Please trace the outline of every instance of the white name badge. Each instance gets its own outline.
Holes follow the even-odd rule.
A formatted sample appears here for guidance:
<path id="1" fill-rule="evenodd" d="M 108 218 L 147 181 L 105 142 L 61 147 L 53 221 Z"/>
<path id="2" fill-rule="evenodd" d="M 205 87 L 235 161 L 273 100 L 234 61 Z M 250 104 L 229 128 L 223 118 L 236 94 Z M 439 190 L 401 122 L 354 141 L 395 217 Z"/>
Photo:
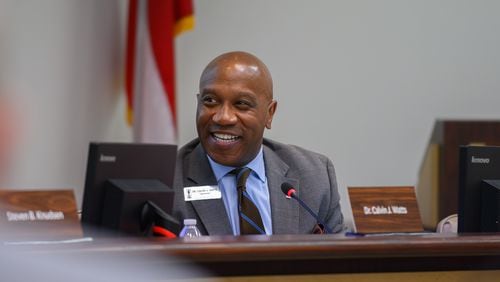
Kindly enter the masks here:
<path id="1" fill-rule="evenodd" d="M 216 185 L 212 185 L 214 186 L 197 186 L 185 187 L 184 190 L 184 197 L 185 201 L 207 200 L 212 199 L 220 199 L 221 197 L 221 192 L 218 186 Z"/>

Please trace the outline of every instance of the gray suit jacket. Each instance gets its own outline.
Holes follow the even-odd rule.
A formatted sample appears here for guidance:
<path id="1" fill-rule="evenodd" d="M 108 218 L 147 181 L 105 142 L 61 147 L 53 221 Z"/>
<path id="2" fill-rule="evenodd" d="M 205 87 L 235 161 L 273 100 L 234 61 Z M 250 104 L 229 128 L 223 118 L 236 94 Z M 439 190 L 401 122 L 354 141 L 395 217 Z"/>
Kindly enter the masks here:
<path id="1" fill-rule="evenodd" d="M 293 185 L 299 197 L 311 207 L 328 226 L 337 232 L 343 229 L 343 218 L 340 207 L 334 168 L 332 162 L 325 156 L 305 150 L 296 146 L 287 145 L 266 139 L 263 140 L 263 152 L 270 197 L 273 234 L 302 234 L 311 233 L 316 224 L 316 220 L 293 199 L 287 199 L 281 190 L 281 183 L 287 182 Z M 222 199 L 192 201 L 188 202 L 184 201 L 183 188 L 189 186 L 218 185 L 205 152 L 197 138 L 179 150 L 174 182 L 175 195 L 173 215 L 181 221 L 185 218 L 196 218 L 201 233 L 211 235 L 231 235 L 232 231 Z"/>

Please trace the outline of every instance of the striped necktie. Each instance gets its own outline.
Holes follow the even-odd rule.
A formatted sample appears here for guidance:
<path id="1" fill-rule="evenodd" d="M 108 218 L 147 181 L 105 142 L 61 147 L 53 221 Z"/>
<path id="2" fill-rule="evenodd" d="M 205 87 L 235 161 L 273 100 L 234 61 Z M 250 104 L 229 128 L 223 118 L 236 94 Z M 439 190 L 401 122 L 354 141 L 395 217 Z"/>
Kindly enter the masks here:
<path id="1" fill-rule="evenodd" d="M 251 172 L 250 168 L 245 167 L 243 168 L 238 168 L 231 171 L 232 174 L 236 175 L 236 179 L 238 195 L 238 207 L 239 213 L 240 233 L 241 235 L 252 234 L 265 234 L 265 230 L 263 224 L 259 211 L 255 204 L 251 200 L 246 190 L 246 183 L 247 179 Z"/>

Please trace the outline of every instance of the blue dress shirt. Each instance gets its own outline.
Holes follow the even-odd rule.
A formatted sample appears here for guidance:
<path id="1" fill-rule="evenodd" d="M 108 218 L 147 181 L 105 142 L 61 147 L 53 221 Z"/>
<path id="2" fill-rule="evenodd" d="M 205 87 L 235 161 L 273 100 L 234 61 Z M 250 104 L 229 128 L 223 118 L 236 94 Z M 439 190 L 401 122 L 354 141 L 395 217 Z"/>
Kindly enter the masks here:
<path id="1" fill-rule="evenodd" d="M 246 182 L 246 190 L 252 200 L 257 207 L 261 215 L 265 230 L 267 235 L 272 235 L 272 229 L 270 199 L 265 169 L 262 146 L 260 150 L 254 159 L 245 166 L 253 170 L 252 171 Z M 222 194 L 222 199 L 226 209 L 232 229 L 234 235 L 240 235 L 239 217 L 238 210 L 238 196 L 235 175 L 229 173 L 236 167 L 231 167 L 218 164 L 207 155 L 208 159 L 217 181 Z"/>

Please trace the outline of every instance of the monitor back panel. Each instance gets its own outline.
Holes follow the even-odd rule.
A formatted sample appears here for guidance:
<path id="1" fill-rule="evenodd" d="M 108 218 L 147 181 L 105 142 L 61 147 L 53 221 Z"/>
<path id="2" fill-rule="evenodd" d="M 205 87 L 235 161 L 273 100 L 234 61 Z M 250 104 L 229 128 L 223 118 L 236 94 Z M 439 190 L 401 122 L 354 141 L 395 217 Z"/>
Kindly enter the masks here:
<path id="1" fill-rule="evenodd" d="M 89 148 L 87 168 L 82 210 L 82 222 L 97 225 L 101 225 L 102 207 L 104 199 L 104 184 L 107 179 L 155 179 L 160 181 L 171 188 L 173 184 L 177 147 L 176 145 L 156 144 L 102 143 L 91 143 Z"/>

